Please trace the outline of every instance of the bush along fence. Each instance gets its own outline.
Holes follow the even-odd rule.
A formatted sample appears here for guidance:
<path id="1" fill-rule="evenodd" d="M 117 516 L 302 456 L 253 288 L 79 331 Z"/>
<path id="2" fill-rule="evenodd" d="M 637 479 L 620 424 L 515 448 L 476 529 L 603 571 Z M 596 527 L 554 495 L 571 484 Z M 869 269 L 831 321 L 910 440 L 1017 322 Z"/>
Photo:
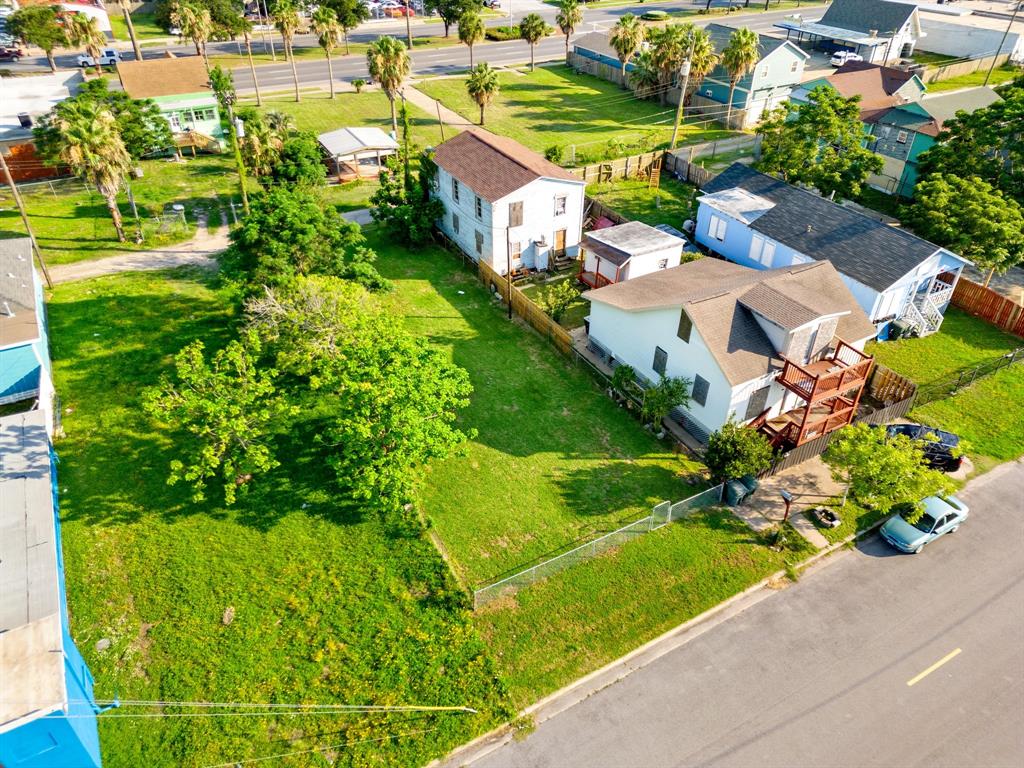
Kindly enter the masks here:
<path id="1" fill-rule="evenodd" d="M 474 609 L 478 609 L 499 598 L 513 595 L 520 590 L 629 542 L 645 534 L 659 529 L 669 524 L 683 519 L 695 511 L 720 504 L 724 486 L 720 484 L 681 501 L 673 503 L 666 501 L 655 506 L 650 514 L 641 519 L 577 545 L 566 551 L 520 570 L 512 574 L 483 584 L 473 591 Z"/>
<path id="2" fill-rule="evenodd" d="M 989 288 L 961 276 L 957 283 L 951 300 L 953 305 L 982 320 L 1003 330 L 1018 336 L 1024 337 L 1024 307 L 1010 299 Z"/>

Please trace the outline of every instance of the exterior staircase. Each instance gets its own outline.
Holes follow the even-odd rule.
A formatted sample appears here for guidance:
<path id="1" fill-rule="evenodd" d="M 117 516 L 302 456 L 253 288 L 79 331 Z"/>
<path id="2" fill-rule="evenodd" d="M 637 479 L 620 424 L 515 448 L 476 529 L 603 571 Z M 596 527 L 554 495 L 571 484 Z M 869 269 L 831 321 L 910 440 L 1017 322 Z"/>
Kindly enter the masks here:
<path id="1" fill-rule="evenodd" d="M 935 282 L 927 292 L 917 293 L 908 300 L 901 315 L 901 320 L 910 326 L 915 334 L 922 337 L 938 331 L 943 321 L 943 310 L 952 297 L 953 287 L 947 283 L 941 282 Z"/>

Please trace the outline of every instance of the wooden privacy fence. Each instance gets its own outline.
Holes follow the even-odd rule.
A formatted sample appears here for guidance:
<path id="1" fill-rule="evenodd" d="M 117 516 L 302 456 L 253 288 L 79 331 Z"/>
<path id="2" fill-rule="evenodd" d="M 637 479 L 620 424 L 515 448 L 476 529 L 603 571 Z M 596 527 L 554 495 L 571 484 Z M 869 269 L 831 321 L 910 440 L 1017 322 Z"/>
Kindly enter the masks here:
<path id="1" fill-rule="evenodd" d="M 654 168 L 659 167 L 659 162 L 664 154 L 664 149 L 592 164 L 579 168 L 569 168 L 569 172 L 579 177 L 589 184 L 594 183 L 607 183 L 622 179 L 627 179 L 639 176 L 648 177 Z"/>
<path id="2" fill-rule="evenodd" d="M 607 218 L 615 224 L 621 224 L 630 221 L 630 219 L 597 200 L 588 196 L 585 199 L 585 219 L 591 219 L 595 220 L 601 217 Z"/>
<path id="3" fill-rule="evenodd" d="M 510 291 L 512 311 L 527 322 L 539 333 L 550 340 L 558 351 L 567 356 L 572 356 L 572 339 L 569 333 L 547 315 L 519 289 L 514 286 L 510 286 L 507 279 L 482 261 L 477 262 L 479 278 L 493 292 L 500 296 L 507 306 Z"/>
<path id="4" fill-rule="evenodd" d="M 912 398 L 916 392 L 917 386 L 912 380 L 880 364 L 876 363 L 867 387 L 867 392 L 873 400 L 887 405 Z"/>
<path id="5" fill-rule="evenodd" d="M 1024 307 L 1010 299 L 990 289 L 961 276 L 954 290 L 952 301 L 953 305 L 1007 332 L 1024 337 Z"/>
<path id="6" fill-rule="evenodd" d="M 666 156 L 664 168 L 681 180 L 692 184 L 700 188 L 717 175 L 714 171 L 710 171 L 695 163 L 687 160 L 676 154 L 667 154 Z"/>

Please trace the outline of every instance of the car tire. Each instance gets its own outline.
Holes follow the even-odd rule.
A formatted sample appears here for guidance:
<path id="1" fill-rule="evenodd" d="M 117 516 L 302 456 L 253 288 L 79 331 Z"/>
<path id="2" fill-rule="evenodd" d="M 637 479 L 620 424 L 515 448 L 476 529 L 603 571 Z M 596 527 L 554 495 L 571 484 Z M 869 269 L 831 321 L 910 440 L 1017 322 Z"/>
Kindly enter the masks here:
<path id="1" fill-rule="evenodd" d="M 958 530 L 960 526 L 958 525 L 957 525 L 953 527 L 946 533 L 950 534 L 954 533 Z"/>
<path id="2" fill-rule="evenodd" d="M 911 554 L 916 554 L 914 555 L 921 553 L 924 547 L 924 545 L 920 545 L 911 552 Z"/>
<path id="3" fill-rule="evenodd" d="M 16 56 L 12 57 L 11 56 L 10 62 L 15 64 L 19 62 L 20 58 Z"/>

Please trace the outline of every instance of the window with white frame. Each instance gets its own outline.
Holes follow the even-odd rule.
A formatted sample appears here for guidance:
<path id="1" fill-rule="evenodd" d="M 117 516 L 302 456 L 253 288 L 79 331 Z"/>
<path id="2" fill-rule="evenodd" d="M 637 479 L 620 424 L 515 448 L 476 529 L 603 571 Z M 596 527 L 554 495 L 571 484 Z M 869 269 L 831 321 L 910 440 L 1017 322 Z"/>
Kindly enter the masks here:
<path id="1" fill-rule="evenodd" d="M 727 223 L 725 219 L 716 215 L 712 214 L 709 220 L 708 231 L 708 235 L 713 238 L 720 241 L 725 241 Z"/>
<path id="2" fill-rule="evenodd" d="M 168 120 L 172 131 L 176 132 L 181 130 L 181 121 L 179 113 L 175 113 L 168 114 Z"/>
<path id="3" fill-rule="evenodd" d="M 517 260 L 521 258 L 522 250 L 522 241 L 512 241 L 510 244 L 510 257 L 513 261 Z"/>
<path id="4" fill-rule="evenodd" d="M 753 260 L 769 268 L 772 264 L 776 247 L 776 243 L 758 234 L 752 235 L 749 257 Z"/>
<path id="5" fill-rule="evenodd" d="M 908 132 L 904 130 L 901 130 L 897 132 L 896 142 L 902 144 L 906 144 L 909 136 Z"/>
<path id="6" fill-rule="evenodd" d="M 567 205 L 567 196 L 562 195 L 554 197 L 554 215 L 563 215 L 566 213 Z"/>
<path id="7" fill-rule="evenodd" d="M 452 197 L 455 202 L 459 202 L 460 198 L 460 186 L 458 180 L 452 176 Z"/>
<path id="8" fill-rule="evenodd" d="M 460 231 L 460 223 L 458 215 L 453 213 L 452 216 L 452 226 L 454 233 L 458 234 Z"/>

